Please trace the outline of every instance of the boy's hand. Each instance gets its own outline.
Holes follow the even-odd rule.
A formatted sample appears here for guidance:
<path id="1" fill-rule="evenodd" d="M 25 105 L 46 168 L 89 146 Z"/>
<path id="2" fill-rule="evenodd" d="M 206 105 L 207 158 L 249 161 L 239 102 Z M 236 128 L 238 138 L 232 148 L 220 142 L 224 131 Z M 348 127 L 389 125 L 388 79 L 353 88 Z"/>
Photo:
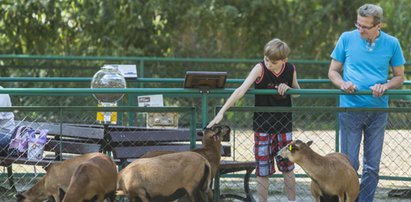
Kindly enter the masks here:
<path id="1" fill-rule="evenodd" d="M 216 124 L 217 124 L 222 120 L 223 116 L 224 115 L 220 115 L 218 113 L 210 123 L 209 121 L 209 125 L 208 123 L 207 128 L 210 128 Z"/>
<path id="2" fill-rule="evenodd" d="M 283 96 L 284 94 L 285 96 L 286 91 L 291 88 L 292 87 L 290 87 L 286 84 L 284 83 L 282 83 L 278 85 L 277 88 L 279 95 Z"/>

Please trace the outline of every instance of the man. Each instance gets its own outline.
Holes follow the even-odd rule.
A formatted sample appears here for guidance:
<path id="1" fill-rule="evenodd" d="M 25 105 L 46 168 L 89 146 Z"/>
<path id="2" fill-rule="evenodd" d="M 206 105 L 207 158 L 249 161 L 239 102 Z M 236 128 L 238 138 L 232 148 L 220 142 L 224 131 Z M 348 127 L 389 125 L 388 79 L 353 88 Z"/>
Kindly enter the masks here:
<path id="1" fill-rule="evenodd" d="M 331 55 L 332 60 L 330 66 L 328 74 L 329 79 L 338 87 L 347 93 L 352 93 L 358 90 L 372 90 L 372 95 L 340 95 L 340 107 L 359 108 L 388 108 L 388 96 L 382 96 L 386 90 L 401 87 L 404 80 L 404 66 L 405 60 L 398 39 L 381 31 L 383 15 L 383 11 L 381 7 L 371 4 L 366 4 L 357 9 L 357 15 L 356 30 L 344 32 L 340 37 Z M 378 183 L 378 175 L 384 139 L 385 127 L 388 120 L 388 114 L 385 112 L 365 111 L 367 112 L 346 112 L 340 113 L 339 118 L 341 130 L 341 152 L 347 154 L 351 163 L 355 170 L 359 170 L 359 153 L 361 141 L 364 134 L 364 153 L 363 166 L 360 189 L 360 193 L 358 201 L 373 201 L 374 194 Z M 390 67 L 392 67 L 393 77 L 388 82 L 388 75 Z"/>

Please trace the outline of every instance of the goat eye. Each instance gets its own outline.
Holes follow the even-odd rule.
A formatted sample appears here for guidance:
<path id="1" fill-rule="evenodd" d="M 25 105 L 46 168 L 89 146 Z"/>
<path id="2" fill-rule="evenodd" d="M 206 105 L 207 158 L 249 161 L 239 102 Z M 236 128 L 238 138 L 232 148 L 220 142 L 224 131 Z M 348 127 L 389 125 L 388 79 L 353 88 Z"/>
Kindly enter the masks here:
<path id="1" fill-rule="evenodd" d="M 293 148 L 292 145 L 289 145 L 288 149 L 290 150 L 288 151 L 292 151 Z"/>

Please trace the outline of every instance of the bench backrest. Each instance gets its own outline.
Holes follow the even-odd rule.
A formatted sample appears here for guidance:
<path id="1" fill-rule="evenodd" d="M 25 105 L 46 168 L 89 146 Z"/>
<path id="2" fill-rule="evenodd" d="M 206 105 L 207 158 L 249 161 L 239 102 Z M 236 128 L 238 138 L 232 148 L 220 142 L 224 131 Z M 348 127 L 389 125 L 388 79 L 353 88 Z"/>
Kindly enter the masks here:
<path id="1" fill-rule="evenodd" d="M 136 130 L 132 131 L 128 130 L 110 130 L 110 141 L 109 143 L 113 152 L 114 159 L 119 159 L 122 166 L 130 159 L 135 159 L 140 157 L 150 151 L 189 151 L 191 148 L 190 142 L 191 138 L 191 131 L 187 129 L 179 129 L 171 130 L 173 129 L 161 130 L 144 130 Z M 223 144 L 221 151 L 221 156 L 231 156 L 231 149 L 230 145 Z M 196 148 L 202 147 L 201 144 L 202 137 L 196 134 L 195 141 L 196 139 Z M 230 141 L 229 137 L 222 140 L 224 142 L 228 142 Z"/>

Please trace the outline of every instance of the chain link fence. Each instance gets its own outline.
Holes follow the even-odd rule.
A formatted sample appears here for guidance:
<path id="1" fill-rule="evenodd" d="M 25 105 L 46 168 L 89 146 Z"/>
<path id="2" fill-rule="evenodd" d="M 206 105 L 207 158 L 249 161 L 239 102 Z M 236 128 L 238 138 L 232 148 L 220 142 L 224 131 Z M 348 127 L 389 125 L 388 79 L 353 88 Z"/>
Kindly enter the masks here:
<path id="1" fill-rule="evenodd" d="M 91 77 L 105 64 L 137 64 L 139 78 L 169 78 L 171 69 L 175 78 L 183 78 L 186 71 L 228 71 L 228 79 L 245 78 L 251 68 L 260 60 L 220 59 L 193 59 L 129 58 L 122 57 L 96 58 L 79 57 L 75 58 L 30 57 L 26 58 L 13 57 L 0 59 L 0 65 L 1 85 L 6 88 L 90 88 Z M 380 172 L 381 176 L 376 195 L 376 201 L 409 201 L 409 199 L 403 199 L 388 197 L 387 193 L 394 189 L 411 189 L 411 166 L 410 133 L 411 103 L 406 99 L 399 99 L 390 101 L 389 120 L 386 132 Z M 39 106 L 39 108 L 24 109 L 12 109 L 18 122 L 22 120 L 28 123 L 67 123 L 91 127 L 103 127 L 96 123 L 97 102 L 92 95 L 44 94 L 17 93 L 12 95 L 12 102 L 14 106 Z M 323 155 L 338 150 L 338 125 L 337 116 L 339 109 L 329 106 L 337 106 L 337 99 L 335 95 L 306 95 L 292 101 L 294 108 L 280 109 L 272 108 L 263 110 L 284 110 L 293 112 L 294 139 L 300 139 L 304 141 L 313 140 L 313 150 Z M 223 160 L 245 161 L 254 161 L 252 121 L 253 113 L 261 109 L 251 107 L 233 108 L 225 114 L 223 122 L 232 128 L 231 140 L 232 156 L 223 158 Z M 190 128 L 193 117 L 196 121 L 195 128 L 203 128 L 201 123 L 211 120 L 217 110 L 213 107 L 223 105 L 229 94 L 209 94 L 206 105 L 208 109 L 204 115 L 202 109 L 201 94 L 169 94 L 164 90 L 164 106 L 169 107 L 196 106 L 195 112 L 174 110 L 178 115 L 178 128 Z M 118 105 L 131 107 L 122 111 L 118 111 L 118 125 L 128 127 L 147 128 L 147 110 L 137 108 L 137 96 L 147 94 L 127 94 Z M 14 176 L 18 191 L 28 189 L 44 175 L 44 169 L 40 166 L 13 164 Z M 315 78 L 319 80 L 326 77 L 329 65 L 329 61 L 290 61 L 296 64 L 300 80 Z M 313 201 L 309 189 L 310 180 L 298 165 L 295 170 L 297 178 L 297 201 Z M 221 192 L 240 192 L 243 187 L 243 172 L 232 174 L 227 174 L 220 179 Z M 270 178 L 269 201 L 287 201 L 284 191 L 284 182 L 281 174 L 277 173 Z M 182 80 L 176 82 L 151 82 L 127 81 L 127 88 L 153 88 L 162 89 L 183 87 Z M 15 201 L 14 195 L 17 193 L 9 189 L 6 167 L 0 167 L 0 201 Z M 334 89 L 333 85 L 329 82 L 300 82 L 302 89 Z M 247 94 L 244 98 L 237 102 L 236 106 L 254 106 L 254 95 Z M 252 193 L 256 199 L 256 181 L 254 175 L 250 181 Z M 226 88 L 236 88 L 241 81 L 231 83 L 227 81 Z M 56 81 L 44 82 L 37 79 L 56 77 Z M 7 79 L 27 77 L 27 80 L 11 81 Z M 74 78 L 82 81 L 61 81 L 65 78 Z M 69 108 L 74 106 L 88 106 L 85 108 Z M 165 108 L 156 112 L 166 112 Z M 43 106 L 58 106 L 56 108 Z"/>
<path id="2" fill-rule="evenodd" d="M 311 147 L 314 151 L 322 155 L 338 151 L 338 113 L 345 110 L 332 107 L 295 107 L 291 109 L 283 108 L 275 108 L 233 107 L 225 115 L 234 119 L 225 119 L 224 123 L 229 125 L 234 129 L 233 136 L 234 134 L 233 142 L 235 149 L 233 157 L 238 160 L 254 160 L 254 155 L 253 151 L 254 144 L 252 126 L 252 116 L 254 112 L 271 112 L 292 111 L 293 115 L 293 138 L 306 142 L 310 140 L 314 141 Z M 388 197 L 388 192 L 394 189 L 411 189 L 411 167 L 409 159 L 411 159 L 411 150 L 408 145 L 411 143 L 409 130 L 411 126 L 410 122 L 404 120 L 409 120 L 411 109 L 407 107 L 389 110 L 389 121 L 385 135 L 384 146 L 380 169 L 380 179 L 375 197 L 375 201 L 408 201 L 404 199 Z M 309 185 L 311 181 L 297 164 L 295 169 L 297 185 L 297 201 L 315 201 L 311 196 Z M 281 172 L 277 171 L 270 181 L 269 194 L 269 201 L 287 201 L 287 196 L 284 190 L 284 182 Z M 235 180 L 228 176 L 221 181 L 221 188 L 228 190 L 234 189 L 232 184 Z M 256 182 L 255 177 L 251 183 L 252 189 L 256 197 Z M 361 165 L 357 173 L 361 175 L 362 168 Z M 359 158 L 362 159 L 362 149 L 361 149 Z M 236 188 L 240 188 L 241 184 L 238 184 Z"/>
<path id="3" fill-rule="evenodd" d="M 148 128 L 155 130 L 163 130 L 184 129 L 195 132 L 195 118 L 196 116 L 194 107 L 163 107 L 159 108 L 155 107 L 141 107 L 125 107 L 105 108 L 105 111 L 116 113 L 119 123 L 105 126 L 96 120 L 97 114 L 103 109 L 96 107 L 18 107 L 0 107 L 0 112 L 13 112 L 16 125 L 22 125 L 32 128 L 37 131 L 41 131 L 51 125 L 61 125 L 61 124 L 78 127 L 91 128 L 98 128 L 105 129 L 105 133 L 126 131 L 130 132 L 135 131 L 149 130 Z M 13 178 L 16 190 L 15 191 L 10 183 L 10 179 L 7 172 L 7 168 L 2 166 L 0 173 L 0 201 L 16 201 L 15 194 L 30 188 L 44 176 L 47 165 L 36 164 L 32 165 L 19 161 L 25 158 L 27 154 L 20 155 L 16 156 L 16 163 L 12 164 Z M 150 123 L 149 115 L 153 114 L 161 116 L 172 113 L 178 121 L 172 124 L 165 123 L 155 124 Z M 129 126 L 127 122 L 121 123 L 121 120 L 128 120 L 131 117 L 141 117 L 139 125 L 143 127 Z M 45 151 L 43 155 L 44 159 L 53 159 L 55 155 L 53 152 Z M 108 155 L 111 155 L 109 146 L 110 142 L 103 145 L 102 151 L 108 151 Z M 55 140 L 54 135 L 48 134 L 48 141 Z M 63 154 L 63 158 L 70 158 L 73 154 Z M 62 128 L 60 132 L 62 134 L 64 129 Z M 2 151 L 8 148 L 0 148 Z"/>
<path id="4" fill-rule="evenodd" d="M 223 158 L 222 160 L 249 161 L 254 161 L 253 145 L 252 116 L 255 111 L 289 111 L 293 112 L 294 138 L 304 141 L 313 140 L 312 149 L 322 155 L 338 150 L 338 128 L 337 113 L 345 109 L 332 107 L 316 106 L 309 107 L 301 106 L 290 108 L 274 108 L 234 107 L 227 112 L 223 124 L 229 125 L 232 129 L 231 140 L 232 156 Z M 409 121 L 411 110 L 408 106 L 403 106 L 389 109 L 389 122 L 386 130 L 380 175 L 381 175 L 376 195 L 376 201 L 402 201 L 401 199 L 388 197 L 388 192 L 393 189 L 411 189 L 411 162 L 411 150 L 409 146 L 411 142 L 410 131 L 411 125 Z M 96 122 L 97 107 L 78 108 L 74 107 L 42 107 L 36 108 L 16 107 L 8 110 L 14 112 L 16 121 L 23 120 L 27 123 L 41 122 L 46 123 L 67 123 L 91 127 L 103 127 Z M 13 169 L 18 191 L 26 190 L 32 186 L 45 172 L 41 166 L 37 166 L 18 164 L 13 164 Z M 128 107 L 122 108 L 120 107 L 112 111 L 118 111 L 119 120 L 124 120 L 118 125 L 129 126 L 127 120 L 131 117 L 139 117 L 138 123 L 142 128 L 147 126 L 146 118 L 149 108 Z M 297 201 L 313 201 L 309 189 L 310 180 L 299 166 L 296 166 L 295 172 L 297 177 Z M 229 192 L 241 192 L 243 184 L 242 179 L 243 172 L 232 174 L 227 174 L 220 179 L 220 188 L 222 193 Z M 286 201 L 282 176 L 278 171 L 270 180 L 269 201 Z M 13 198 L 15 192 L 9 189 L 6 169 L 2 167 L 0 174 L 1 185 L 0 200 L 9 201 Z M 171 110 L 178 114 L 178 128 L 190 128 L 192 116 L 198 116 L 191 111 L 180 111 L 176 108 Z M 254 175 L 250 183 L 252 192 L 256 198 L 256 181 Z M 156 108 L 156 112 L 170 112 L 167 108 Z M 175 103 L 180 99 L 174 98 Z M 362 168 L 360 166 L 359 175 Z"/>

